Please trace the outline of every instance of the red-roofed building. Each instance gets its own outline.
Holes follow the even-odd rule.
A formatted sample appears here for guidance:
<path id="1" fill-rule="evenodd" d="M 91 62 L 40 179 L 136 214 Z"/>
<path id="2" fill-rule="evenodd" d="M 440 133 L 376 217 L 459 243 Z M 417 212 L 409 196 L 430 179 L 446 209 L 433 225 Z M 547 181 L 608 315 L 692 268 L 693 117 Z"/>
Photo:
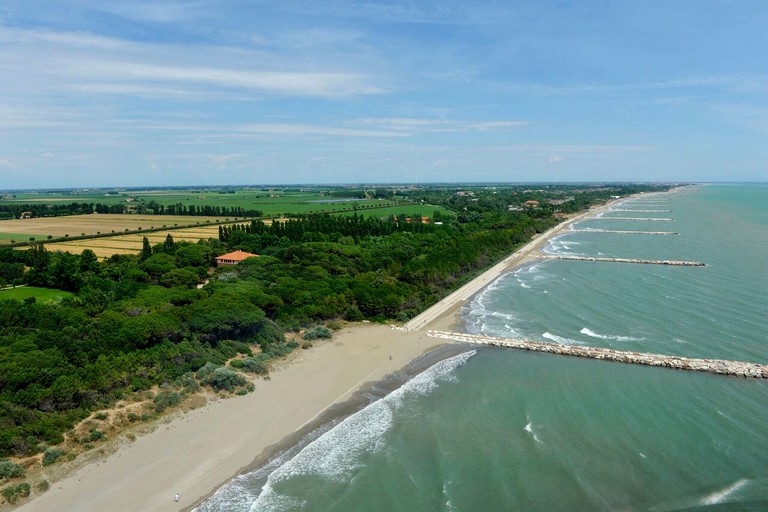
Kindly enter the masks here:
<path id="1" fill-rule="evenodd" d="M 233 252 L 222 255 L 215 258 L 217 266 L 234 265 L 238 264 L 244 260 L 250 257 L 257 257 L 260 255 L 238 250 Z"/>

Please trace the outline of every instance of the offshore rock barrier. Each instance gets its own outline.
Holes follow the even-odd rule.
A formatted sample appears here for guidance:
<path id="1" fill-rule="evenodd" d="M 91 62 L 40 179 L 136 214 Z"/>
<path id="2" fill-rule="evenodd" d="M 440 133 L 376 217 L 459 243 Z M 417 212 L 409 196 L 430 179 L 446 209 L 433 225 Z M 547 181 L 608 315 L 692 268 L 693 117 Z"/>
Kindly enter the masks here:
<path id="1" fill-rule="evenodd" d="M 649 218 L 641 217 L 617 217 L 604 216 L 600 217 L 595 217 L 594 220 L 619 220 L 642 221 L 664 221 L 671 222 L 674 220 L 670 218 L 665 218 L 647 217 Z"/>
<path id="2" fill-rule="evenodd" d="M 618 230 L 596 229 L 573 229 L 568 232 L 585 233 L 603 233 L 626 234 L 637 234 L 660 235 L 679 235 L 679 232 L 663 231 L 650 231 L 628 230 Z"/>
<path id="3" fill-rule="evenodd" d="M 441 331 L 430 331 L 426 334 L 431 337 L 485 345 L 519 349 L 540 352 L 618 362 L 690 371 L 703 372 L 747 378 L 764 379 L 768 378 L 768 365 L 746 362 L 727 360 L 690 358 L 658 354 L 614 350 L 607 348 L 560 344 L 549 342 L 502 338 Z"/>
<path id="4" fill-rule="evenodd" d="M 570 260 L 581 261 L 610 262 L 623 263 L 646 264 L 681 266 L 688 266 L 701 267 L 706 266 L 704 262 L 688 261 L 666 260 L 654 260 L 642 259 L 620 258 L 596 257 L 560 255 L 540 255 L 541 258 L 548 259 Z"/>
<path id="5" fill-rule="evenodd" d="M 645 210 L 637 209 L 613 209 L 609 212 L 624 212 L 647 213 L 671 213 L 674 211 L 670 210 L 650 209 Z"/>

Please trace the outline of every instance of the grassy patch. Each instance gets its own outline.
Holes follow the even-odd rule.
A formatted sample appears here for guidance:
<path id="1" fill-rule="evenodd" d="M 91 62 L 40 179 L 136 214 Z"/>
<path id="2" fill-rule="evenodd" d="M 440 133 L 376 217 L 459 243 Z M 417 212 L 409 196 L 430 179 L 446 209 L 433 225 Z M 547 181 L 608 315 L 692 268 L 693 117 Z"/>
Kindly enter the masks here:
<path id="1" fill-rule="evenodd" d="M 21 301 L 31 297 L 36 298 L 38 302 L 59 301 L 64 298 L 73 296 L 72 293 L 60 290 L 35 287 L 31 286 L 24 286 L 4 290 L 0 290 L 0 299 L 13 299 Z"/>

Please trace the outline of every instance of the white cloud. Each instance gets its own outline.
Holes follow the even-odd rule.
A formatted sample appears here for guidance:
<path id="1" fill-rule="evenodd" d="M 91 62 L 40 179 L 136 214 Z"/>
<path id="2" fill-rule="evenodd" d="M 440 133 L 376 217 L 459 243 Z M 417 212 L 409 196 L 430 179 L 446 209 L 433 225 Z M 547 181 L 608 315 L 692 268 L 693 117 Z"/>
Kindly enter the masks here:
<path id="1" fill-rule="evenodd" d="M 526 121 L 478 121 L 456 120 L 433 119 L 423 118 L 367 118 L 356 121 L 356 122 L 367 125 L 375 125 L 387 129 L 402 131 L 439 132 L 458 132 L 481 131 L 500 130 L 523 127 L 530 124 Z"/>
<path id="2" fill-rule="evenodd" d="M 315 135 L 324 135 L 350 137 L 367 137 L 382 138 L 403 137 L 408 134 L 388 131 L 350 129 L 327 126 L 300 124 L 272 124 L 264 123 L 262 124 L 251 124 L 238 127 L 236 131 L 265 135 L 288 135 L 292 136 Z"/>

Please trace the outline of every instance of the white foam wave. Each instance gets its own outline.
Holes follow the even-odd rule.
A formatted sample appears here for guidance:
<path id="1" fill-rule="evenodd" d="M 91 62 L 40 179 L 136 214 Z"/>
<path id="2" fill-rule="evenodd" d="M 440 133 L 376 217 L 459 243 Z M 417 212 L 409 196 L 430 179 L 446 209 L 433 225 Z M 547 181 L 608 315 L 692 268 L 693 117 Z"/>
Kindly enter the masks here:
<path id="1" fill-rule="evenodd" d="M 585 327 L 580 330 L 580 333 L 588 336 L 594 338 L 606 340 L 626 342 L 635 341 L 641 341 L 645 338 L 640 338 L 628 336 L 612 335 L 608 335 L 596 333 L 586 327 Z"/>
<path id="2" fill-rule="evenodd" d="M 546 332 L 541 335 L 545 338 L 560 344 L 567 345 L 581 345 L 582 343 L 580 341 L 559 336 L 556 335 L 549 332 Z"/>
<path id="3" fill-rule="evenodd" d="M 532 425 L 533 424 L 529 421 L 524 428 L 525 431 L 530 433 L 532 436 L 535 442 L 542 444 L 543 444 L 534 431 Z"/>
<path id="4" fill-rule="evenodd" d="M 501 276 L 490 285 L 476 295 L 468 305 L 469 312 L 466 314 L 468 331 L 475 334 L 487 334 L 488 324 L 490 319 L 499 319 L 505 323 L 514 323 L 517 319 L 513 314 L 501 311 L 497 311 L 497 309 L 492 303 L 492 299 L 496 290 L 504 285 L 506 281 L 514 277 L 514 273 L 509 273 Z M 507 325 L 504 326 L 514 333 L 513 329 Z M 492 320 L 491 324 L 497 323 Z"/>
<path id="5" fill-rule="evenodd" d="M 407 397 L 427 394 L 437 387 L 440 382 L 455 380 L 454 371 L 477 352 L 469 351 L 439 362 L 415 377 L 393 392 L 347 418 L 308 445 L 295 456 L 270 474 L 259 495 L 250 507 L 251 511 L 272 511 L 295 510 L 304 504 L 296 498 L 282 495 L 275 490 L 276 485 L 293 477 L 310 475 L 332 481 L 341 482 L 348 481 L 362 466 L 361 457 L 367 453 L 372 453 L 380 448 L 383 435 L 388 431 L 392 423 L 395 412 L 402 407 Z"/>
<path id="6" fill-rule="evenodd" d="M 737 491 L 749 482 L 747 479 L 741 479 L 733 484 L 719 491 L 712 493 L 701 500 L 701 505 L 712 505 L 724 503 L 730 495 Z"/>

